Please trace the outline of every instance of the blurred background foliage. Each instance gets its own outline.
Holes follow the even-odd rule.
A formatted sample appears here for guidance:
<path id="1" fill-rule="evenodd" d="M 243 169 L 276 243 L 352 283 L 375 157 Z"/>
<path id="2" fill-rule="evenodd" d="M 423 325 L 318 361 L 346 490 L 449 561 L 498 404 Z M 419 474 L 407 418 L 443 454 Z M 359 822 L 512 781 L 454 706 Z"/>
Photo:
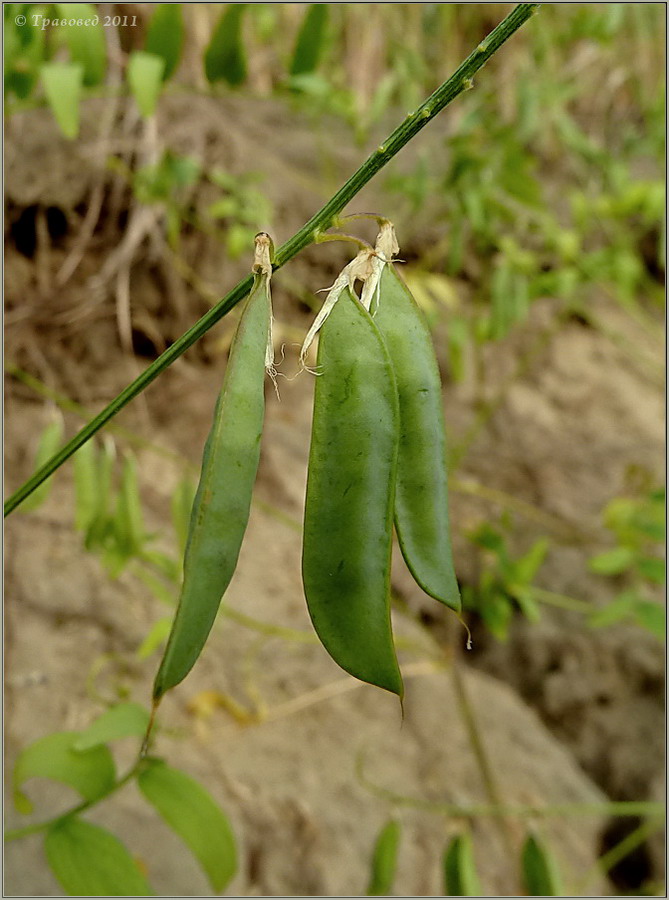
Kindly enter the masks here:
<path id="1" fill-rule="evenodd" d="M 496 78 L 480 77 L 473 93 L 450 109 L 448 133 L 439 152 L 420 152 L 410 168 L 381 174 L 400 222 L 426 210 L 442 235 L 412 272 L 414 288 L 426 307 L 453 299 L 449 278 L 464 279 L 470 288 L 468 311 L 450 310 L 450 374 L 461 378 L 465 344 L 504 339 L 538 297 L 558 296 L 575 312 L 590 321 L 586 298 L 595 283 L 648 329 L 663 301 L 664 253 L 664 8 L 656 3 L 544 5 L 530 33 L 517 34 L 512 50 L 495 61 Z M 83 96 L 128 89 L 146 118 L 153 116 L 161 91 L 208 92 L 233 89 L 255 97 L 277 97 L 315 119 L 331 116 L 340 120 L 339 141 L 348 133 L 361 146 L 400 110 L 409 111 L 442 82 L 468 52 L 504 15 L 504 4 L 249 4 L 174 5 L 5 4 L 5 89 L 8 115 L 33 103 L 48 102 L 65 135 L 75 139 L 79 125 L 78 105 Z M 127 174 L 139 203 L 164 203 L 172 245 L 189 220 L 179 201 L 180 190 L 208 178 L 220 188 L 221 196 L 207 208 L 204 226 L 220 233 L 232 259 L 246 251 L 251 233 L 272 217 L 252 172 L 241 179 L 223 171 L 203 172 L 198 160 L 167 154 Z M 97 15 L 122 24 L 111 46 L 103 27 L 33 27 L 30 22 Z M 110 71 L 120 68 L 126 87 L 110 82 Z M 17 10 L 30 20 L 26 26 L 15 25 Z"/>

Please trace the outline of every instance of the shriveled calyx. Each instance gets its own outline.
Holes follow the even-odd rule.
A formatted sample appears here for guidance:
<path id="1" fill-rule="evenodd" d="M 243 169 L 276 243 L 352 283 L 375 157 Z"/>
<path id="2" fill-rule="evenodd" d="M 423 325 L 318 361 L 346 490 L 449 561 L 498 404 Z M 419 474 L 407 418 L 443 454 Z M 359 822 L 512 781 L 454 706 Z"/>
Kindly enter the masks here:
<path id="1" fill-rule="evenodd" d="M 346 288 L 353 293 L 356 280 L 362 282 L 360 304 L 373 315 L 378 305 L 380 280 L 384 265 L 390 262 L 399 252 L 399 247 L 395 233 L 394 227 L 390 221 L 382 219 L 374 248 L 369 247 L 360 251 L 353 260 L 345 266 L 329 289 L 325 300 L 306 336 L 300 352 L 300 361 L 302 368 L 306 368 L 306 356 L 316 336 Z"/>

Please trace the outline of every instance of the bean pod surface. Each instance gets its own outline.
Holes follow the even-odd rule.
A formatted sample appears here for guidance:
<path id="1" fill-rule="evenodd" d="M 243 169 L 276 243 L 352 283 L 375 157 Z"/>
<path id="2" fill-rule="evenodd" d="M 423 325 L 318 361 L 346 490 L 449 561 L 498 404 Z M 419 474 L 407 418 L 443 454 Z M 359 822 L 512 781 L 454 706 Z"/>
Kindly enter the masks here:
<path id="1" fill-rule="evenodd" d="M 323 326 L 320 337 L 305 512 L 303 552 L 303 582 L 309 611 L 318 636 L 334 660 L 351 675 L 402 696 L 403 688 L 393 642 L 390 613 L 390 568 L 393 507 L 399 428 L 397 392 L 391 363 L 381 336 L 368 313 L 346 287 Z"/>
<path id="2" fill-rule="evenodd" d="M 392 265 L 384 265 L 381 277 L 378 308 L 373 318 L 391 357 L 399 395 L 400 430 L 395 507 L 395 523 L 402 554 L 415 580 L 428 594 L 456 611 L 461 610 L 461 601 L 453 564 L 449 528 L 447 470 L 447 452 L 440 375 L 427 323 L 409 290 Z"/>
<path id="3" fill-rule="evenodd" d="M 264 382 L 266 355 L 271 313 L 268 274 L 256 274 L 254 286 L 244 307 L 232 345 L 221 391 L 216 404 L 213 425 L 206 442 L 200 479 L 192 510 L 184 558 L 184 578 L 178 608 L 162 661 L 154 683 L 154 701 L 184 679 L 197 659 L 212 627 L 223 595 L 234 573 L 249 515 L 252 491 L 258 467 L 264 412 Z"/>

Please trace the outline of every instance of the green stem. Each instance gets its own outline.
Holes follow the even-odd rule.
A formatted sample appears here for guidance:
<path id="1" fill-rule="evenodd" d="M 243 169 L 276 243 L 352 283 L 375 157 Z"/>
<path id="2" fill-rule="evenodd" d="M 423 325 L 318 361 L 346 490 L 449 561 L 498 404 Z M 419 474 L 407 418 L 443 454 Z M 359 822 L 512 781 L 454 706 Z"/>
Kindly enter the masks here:
<path id="1" fill-rule="evenodd" d="M 561 816 L 653 817 L 662 820 L 665 814 L 665 806 L 662 802 L 645 801 L 571 802 L 542 805 L 501 805 L 485 803 L 461 804 L 426 800 L 422 798 L 403 795 L 378 785 L 368 779 L 364 770 L 365 760 L 363 754 L 359 754 L 356 761 L 356 772 L 359 782 L 374 795 L 399 807 L 412 808 L 456 818 L 497 817 L 520 818 L 540 818 L 548 816 Z"/>
<path id="2" fill-rule="evenodd" d="M 602 875 L 606 875 L 613 868 L 640 846 L 657 831 L 663 826 L 663 818 L 652 818 L 644 822 L 599 858 L 594 866 L 574 888 L 576 894 L 582 897 L 592 882 Z"/>
<path id="3" fill-rule="evenodd" d="M 312 644 L 318 643 L 318 639 L 315 633 L 298 630 L 265 622 L 252 617 L 221 603 L 220 611 L 222 615 L 238 624 L 265 635 L 282 638 L 287 640 Z"/>
<path id="4" fill-rule="evenodd" d="M 595 613 L 596 609 L 591 603 L 551 591 L 532 585 L 530 588 L 533 598 L 540 602 L 557 607 L 585 614 Z"/>
<path id="5" fill-rule="evenodd" d="M 4 837 L 5 842 L 15 840 L 47 830 L 54 825 L 67 818 L 84 812 L 102 801 L 117 791 L 135 777 L 142 762 L 140 758 L 126 774 L 103 793 L 94 799 L 84 801 L 67 811 L 43 822 L 34 823 L 21 828 L 11 829 L 5 832 Z"/>
<path id="6" fill-rule="evenodd" d="M 460 655 L 456 651 L 451 669 L 451 674 L 457 703 L 482 780 L 484 788 L 491 806 L 495 808 L 504 808 L 501 796 L 476 718 L 473 708 L 470 702 L 460 670 Z M 513 835 L 506 817 L 502 817 L 500 821 L 502 838 L 510 855 L 514 855 L 516 848 L 514 844 Z"/>
<path id="7" fill-rule="evenodd" d="M 371 155 L 334 196 L 290 239 L 276 251 L 274 269 L 280 268 L 334 224 L 339 213 L 382 168 L 440 112 L 461 93 L 473 86 L 472 77 L 503 44 L 534 14 L 539 3 L 521 3 L 485 38 L 460 66 L 419 108 L 409 115 Z M 56 454 L 5 501 L 4 516 L 8 515 L 87 441 L 224 316 L 249 293 L 253 280 L 251 274 L 244 279 L 165 351 Z"/>

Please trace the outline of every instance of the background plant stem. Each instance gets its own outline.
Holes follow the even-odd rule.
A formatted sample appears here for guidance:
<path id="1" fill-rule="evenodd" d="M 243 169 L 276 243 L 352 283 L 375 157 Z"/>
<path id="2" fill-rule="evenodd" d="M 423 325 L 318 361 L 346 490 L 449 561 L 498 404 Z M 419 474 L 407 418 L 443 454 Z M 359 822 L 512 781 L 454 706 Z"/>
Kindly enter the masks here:
<path id="1" fill-rule="evenodd" d="M 278 269 L 316 239 L 318 235 L 335 224 L 337 216 L 360 191 L 417 133 L 462 92 L 473 87 L 472 77 L 503 44 L 533 15 L 540 4 L 524 3 L 518 5 L 478 46 L 449 78 L 394 130 L 342 187 L 299 231 L 276 251 L 274 270 Z M 252 276 L 248 275 L 165 351 L 60 450 L 5 501 L 4 516 L 9 514 L 86 442 L 247 295 L 252 285 Z"/>
<path id="2" fill-rule="evenodd" d="M 102 794 L 91 800 L 84 801 L 63 813 L 44 821 L 31 824 L 21 828 L 11 829 L 4 833 L 4 841 L 11 841 L 44 831 L 64 819 L 81 813 L 96 805 L 120 789 L 135 777 L 139 770 L 142 760 L 138 760 L 126 774 L 112 785 Z"/>

